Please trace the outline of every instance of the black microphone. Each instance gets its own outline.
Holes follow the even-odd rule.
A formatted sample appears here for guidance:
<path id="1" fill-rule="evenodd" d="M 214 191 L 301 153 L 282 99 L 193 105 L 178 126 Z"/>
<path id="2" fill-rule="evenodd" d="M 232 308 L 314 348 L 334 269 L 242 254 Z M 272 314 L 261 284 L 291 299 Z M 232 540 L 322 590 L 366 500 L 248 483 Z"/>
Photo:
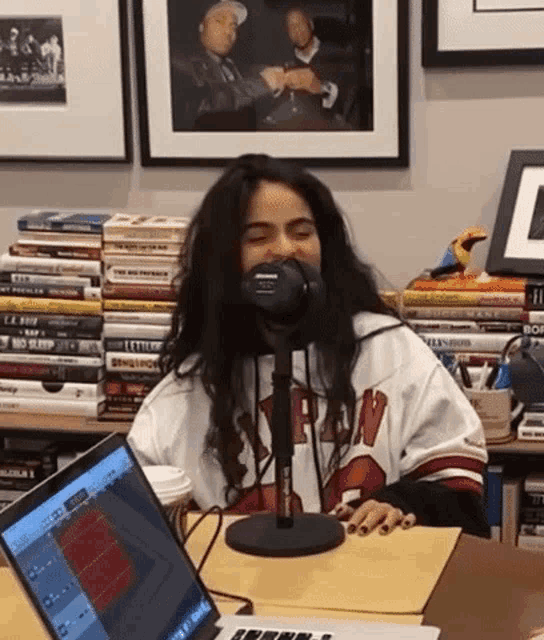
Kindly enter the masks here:
<path id="1" fill-rule="evenodd" d="M 261 312 L 265 320 L 269 320 L 284 325 L 290 326 L 300 323 L 304 318 L 319 312 L 325 305 L 325 285 L 322 279 L 319 269 L 305 262 L 292 258 L 259 264 L 243 276 L 241 286 L 242 296 L 245 302 L 255 305 Z"/>

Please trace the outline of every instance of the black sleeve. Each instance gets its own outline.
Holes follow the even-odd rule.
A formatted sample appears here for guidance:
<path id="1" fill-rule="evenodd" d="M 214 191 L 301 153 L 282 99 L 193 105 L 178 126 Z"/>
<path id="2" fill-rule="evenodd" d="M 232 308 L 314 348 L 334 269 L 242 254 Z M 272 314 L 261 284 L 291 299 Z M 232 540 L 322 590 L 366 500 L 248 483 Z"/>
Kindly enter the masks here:
<path id="1" fill-rule="evenodd" d="M 482 499 L 475 492 L 454 490 L 437 482 L 415 481 L 402 479 L 395 483 L 384 487 L 370 494 L 366 499 L 374 499 L 380 502 L 385 502 L 402 510 L 405 514 L 414 513 L 416 517 L 416 523 L 425 526 L 438 526 L 461 527 L 465 533 L 486 538 L 490 538 L 490 529 L 484 512 Z M 356 508 L 362 504 L 362 499 L 350 501 L 349 505 Z"/>

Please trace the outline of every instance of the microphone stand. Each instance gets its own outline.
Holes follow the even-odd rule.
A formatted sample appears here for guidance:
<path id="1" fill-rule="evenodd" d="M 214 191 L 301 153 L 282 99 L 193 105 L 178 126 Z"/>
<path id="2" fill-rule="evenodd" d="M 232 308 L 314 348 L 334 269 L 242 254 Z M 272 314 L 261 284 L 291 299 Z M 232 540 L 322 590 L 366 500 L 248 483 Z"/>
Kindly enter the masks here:
<path id="1" fill-rule="evenodd" d="M 344 541 L 345 533 L 343 526 L 335 517 L 319 513 L 293 513 L 292 496 L 293 491 L 292 474 L 292 458 L 294 454 L 292 427 L 290 387 L 292 376 L 292 352 L 285 335 L 277 335 L 275 354 L 275 369 L 273 375 L 272 446 L 272 454 L 275 458 L 276 486 L 276 513 L 259 513 L 237 521 L 227 527 L 225 540 L 228 546 L 238 551 L 253 555 L 275 557 L 296 557 L 318 553 L 337 547 Z"/>

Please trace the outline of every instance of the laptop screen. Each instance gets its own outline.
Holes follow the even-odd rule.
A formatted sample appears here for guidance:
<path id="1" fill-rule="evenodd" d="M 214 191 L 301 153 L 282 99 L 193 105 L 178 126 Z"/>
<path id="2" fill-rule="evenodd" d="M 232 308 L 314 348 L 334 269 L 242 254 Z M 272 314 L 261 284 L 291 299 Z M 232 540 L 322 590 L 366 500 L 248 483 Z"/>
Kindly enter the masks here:
<path id="1" fill-rule="evenodd" d="M 47 479 L 26 495 L 0 513 L 0 539 L 5 552 L 54 637 L 65 640 L 157 640 L 185 640 L 198 636 L 213 625 L 218 613 L 204 586 L 196 575 L 192 562 L 180 548 L 163 515 L 159 504 L 129 447 L 120 436 L 111 435 L 65 469 Z"/>

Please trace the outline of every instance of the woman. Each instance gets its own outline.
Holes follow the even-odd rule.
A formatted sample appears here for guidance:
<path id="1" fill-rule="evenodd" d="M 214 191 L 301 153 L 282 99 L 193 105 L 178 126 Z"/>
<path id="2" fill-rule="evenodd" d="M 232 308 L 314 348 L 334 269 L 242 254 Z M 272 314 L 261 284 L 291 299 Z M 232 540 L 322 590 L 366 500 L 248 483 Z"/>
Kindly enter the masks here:
<path id="1" fill-rule="evenodd" d="M 275 509 L 274 465 L 270 465 L 271 438 L 269 423 L 271 417 L 274 327 L 260 321 L 256 308 L 244 303 L 240 292 L 243 276 L 260 264 L 292 258 L 318 269 L 325 285 L 326 303 L 316 318 L 312 342 L 293 352 L 292 415 L 294 446 L 293 466 L 294 510 L 331 512 L 349 520 L 348 531 L 365 534 L 376 529 L 385 534 L 399 526 L 407 529 L 415 523 L 433 526 L 461 526 L 469 533 L 488 537 L 489 531 L 482 509 L 482 474 L 487 458 L 481 423 L 465 396 L 428 347 L 382 302 L 368 266 L 359 261 L 348 239 L 345 224 L 329 190 L 312 175 L 296 165 L 261 155 L 244 155 L 233 162 L 206 195 L 189 228 L 186 249 L 181 258 L 182 279 L 171 331 L 161 355 L 161 367 L 165 376 L 145 400 L 127 437 L 141 464 L 171 464 L 182 468 L 192 480 L 196 504 L 203 510 L 216 503 L 240 512 Z"/>

